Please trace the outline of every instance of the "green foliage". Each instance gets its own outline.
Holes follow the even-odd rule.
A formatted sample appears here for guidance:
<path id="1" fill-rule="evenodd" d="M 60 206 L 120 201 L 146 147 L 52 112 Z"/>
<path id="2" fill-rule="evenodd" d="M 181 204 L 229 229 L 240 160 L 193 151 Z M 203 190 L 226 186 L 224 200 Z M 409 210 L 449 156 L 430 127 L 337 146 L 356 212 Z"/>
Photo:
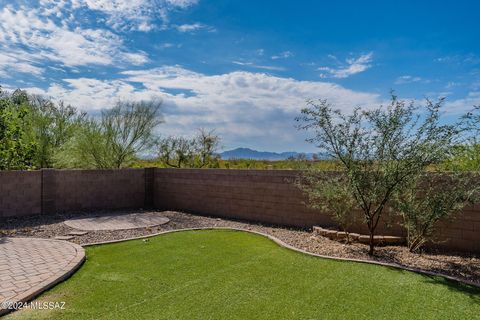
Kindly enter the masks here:
<path id="1" fill-rule="evenodd" d="M 330 215 L 347 234 L 347 242 L 350 242 L 348 237 L 349 229 L 355 222 L 356 218 L 354 210 L 357 209 L 357 203 L 352 191 L 347 177 L 344 173 L 334 172 L 330 172 L 315 170 L 304 171 L 302 178 L 297 180 L 297 186 L 307 194 L 308 198 L 308 205 L 314 209 L 318 209 Z"/>
<path id="2" fill-rule="evenodd" d="M 445 161 L 452 153 L 453 148 L 459 141 L 464 131 L 461 124 L 441 124 L 440 112 L 444 99 L 434 103 L 428 100 L 423 108 L 401 100 L 392 94 L 391 103 L 387 106 L 364 110 L 356 107 L 350 115 L 334 109 L 325 99 L 318 102 L 309 101 L 307 108 L 303 109 L 301 117 L 297 118 L 300 129 L 309 130 L 314 136 L 309 140 L 339 162 L 347 178 L 345 189 L 350 190 L 358 206 L 363 213 L 370 235 L 370 254 L 374 253 L 374 235 L 380 219 L 393 195 L 407 187 L 409 182 L 423 172 L 430 166 Z"/>
<path id="3" fill-rule="evenodd" d="M 11 95 L 4 93 L 0 86 L 0 170 L 19 170 L 30 169 L 34 167 L 35 150 L 36 145 L 30 134 L 28 115 L 29 115 L 28 100 L 25 93 L 21 91 L 16 91 Z"/>
<path id="4" fill-rule="evenodd" d="M 238 159 L 224 160 L 218 159 L 218 168 L 225 169 L 240 169 L 263 170 L 301 170 L 313 167 L 319 170 L 328 171 L 334 171 L 340 169 L 336 162 L 327 160 L 319 160 L 315 161 L 311 160 L 302 161 L 298 160 L 274 160 L 276 161 L 264 160 Z M 165 168 L 169 167 L 158 159 L 137 159 L 132 166 L 137 168 L 154 167 Z"/>
<path id="5" fill-rule="evenodd" d="M 449 159 L 441 166 L 443 170 L 452 171 L 480 171 L 480 144 L 476 141 L 472 141 L 472 143 L 458 146 L 456 148 L 453 156 Z"/>
<path id="6" fill-rule="evenodd" d="M 68 168 L 96 168 L 101 169 L 130 167 L 136 160 L 136 156 L 153 145 L 155 141 L 154 129 L 162 122 L 159 113 L 161 101 L 151 100 L 153 101 L 129 102 L 118 102 L 115 107 L 102 112 L 100 122 L 92 118 L 86 120 L 76 131 L 72 137 L 61 149 L 56 158 L 57 167 Z"/>
<path id="7" fill-rule="evenodd" d="M 220 141 L 219 136 L 211 132 L 201 129 L 195 137 L 190 139 L 181 137 L 169 137 L 161 140 L 158 144 L 158 160 L 162 166 L 166 167 L 181 168 L 219 168 L 219 157 L 216 151 L 217 151 Z"/>
<path id="8" fill-rule="evenodd" d="M 475 173 L 451 172 L 438 174 L 430 173 L 421 174 L 417 178 L 412 180 L 408 187 L 401 190 L 393 196 L 392 206 L 403 217 L 403 224 L 407 231 L 407 238 L 410 251 L 414 252 L 419 250 L 427 241 L 432 240 L 436 224 L 441 220 L 447 219 L 452 217 L 459 212 L 468 204 L 473 204 L 479 200 L 480 186 L 480 175 Z"/>
<path id="9" fill-rule="evenodd" d="M 73 138 L 78 129 L 84 124 L 87 114 L 78 112 L 75 108 L 62 102 L 56 104 L 50 100 L 39 97 L 29 97 L 29 106 L 30 110 L 29 114 L 33 136 L 36 142 L 35 159 L 35 168 L 50 168 L 55 166 L 55 162 L 56 154 L 69 140 Z"/>

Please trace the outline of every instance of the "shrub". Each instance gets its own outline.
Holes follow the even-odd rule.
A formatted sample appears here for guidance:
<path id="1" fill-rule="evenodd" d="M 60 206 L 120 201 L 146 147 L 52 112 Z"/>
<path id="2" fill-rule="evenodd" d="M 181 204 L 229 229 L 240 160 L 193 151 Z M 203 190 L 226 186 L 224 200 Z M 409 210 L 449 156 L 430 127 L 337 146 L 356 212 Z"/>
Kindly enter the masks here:
<path id="1" fill-rule="evenodd" d="M 308 141 L 313 143 L 339 163 L 346 178 L 341 180 L 331 180 L 333 188 L 338 188 L 335 184 L 344 183 L 343 189 L 348 190 L 363 214 L 369 233 L 369 255 L 374 253 L 374 235 L 381 217 L 395 194 L 401 194 L 417 176 L 425 171 L 428 166 L 440 163 L 450 156 L 455 145 L 459 143 L 465 131 L 462 120 L 452 124 L 444 124 L 440 118 L 440 112 L 444 99 L 434 103 L 428 99 L 423 107 L 403 101 L 393 95 L 388 106 L 362 110 L 356 107 L 350 115 L 332 107 L 325 99 L 317 102 L 309 101 L 307 107 L 302 110 L 302 115 L 296 119 L 299 123 L 298 128 L 310 131 L 313 135 Z"/>
<path id="2" fill-rule="evenodd" d="M 407 240 L 408 246 L 411 252 L 418 251 L 427 241 L 432 240 L 436 225 L 440 220 L 454 217 L 456 213 L 460 212 L 467 204 L 472 204 L 478 201 L 480 189 L 480 175 L 473 173 L 451 172 L 442 174 L 425 173 L 414 179 L 407 187 L 402 189 L 393 197 L 392 206 L 403 219 L 403 224 L 407 231 Z"/>

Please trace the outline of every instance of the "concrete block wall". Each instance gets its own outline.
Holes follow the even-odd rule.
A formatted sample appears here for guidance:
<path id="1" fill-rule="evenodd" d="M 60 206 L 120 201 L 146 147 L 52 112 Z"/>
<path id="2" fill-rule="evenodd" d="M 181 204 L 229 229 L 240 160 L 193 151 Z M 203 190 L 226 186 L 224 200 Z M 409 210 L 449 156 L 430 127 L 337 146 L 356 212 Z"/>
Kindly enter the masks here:
<path id="1" fill-rule="evenodd" d="M 0 171 L 0 217 L 15 217 L 40 214 L 52 214 L 59 212 L 86 210 L 104 210 L 150 208 L 176 210 L 228 218 L 233 218 L 287 226 L 310 227 L 317 225 L 331 228 L 336 225 L 328 215 L 308 208 L 305 204 L 305 196 L 293 184 L 300 172 L 291 170 L 232 170 L 210 169 L 148 169 L 97 170 L 57 170 L 49 169 L 37 171 Z M 453 220 L 440 222 L 436 236 L 438 241 L 437 246 L 450 249 L 480 253 L 480 204 L 466 209 Z M 384 219 L 377 229 L 380 234 L 391 235 L 404 235 L 404 229 L 394 222 Z M 351 231 L 362 233 L 368 233 L 359 214 L 359 220 Z"/>
<path id="2" fill-rule="evenodd" d="M 137 208 L 143 208 L 146 200 L 146 189 L 148 194 L 152 195 L 152 188 L 147 190 L 145 175 L 146 169 L 100 170 L 63 170 L 45 169 L 37 171 L 0 171 L 0 217 L 14 217 L 41 214 L 51 214 L 68 211 Z"/>
<path id="3" fill-rule="evenodd" d="M 0 171 L 0 217 L 13 217 L 33 215 L 41 213 L 41 171 L 35 171 L 25 172 L 23 171 Z"/>
<path id="4" fill-rule="evenodd" d="M 158 208 L 184 211 L 227 218 L 245 219 L 253 221 L 299 227 L 311 227 L 315 225 L 330 227 L 336 225 L 329 216 L 306 207 L 304 195 L 292 184 L 300 172 L 291 170 L 243 170 L 155 169 L 154 205 Z M 434 245 L 439 247 L 463 251 L 480 252 L 480 205 L 468 208 L 451 221 L 444 221 L 440 224 L 436 236 L 438 243 Z M 378 226 L 377 233 L 387 235 L 405 235 L 405 231 L 398 224 L 398 218 L 385 216 L 383 220 Z M 351 231 L 367 234 L 367 230 L 359 214 L 358 221 Z"/>
<path id="5" fill-rule="evenodd" d="M 80 210 L 111 209 L 136 208 L 143 208 L 145 199 L 145 169 L 123 169 L 121 170 L 54 170 L 54 185 L 55 212 L 62 212 Z"/>

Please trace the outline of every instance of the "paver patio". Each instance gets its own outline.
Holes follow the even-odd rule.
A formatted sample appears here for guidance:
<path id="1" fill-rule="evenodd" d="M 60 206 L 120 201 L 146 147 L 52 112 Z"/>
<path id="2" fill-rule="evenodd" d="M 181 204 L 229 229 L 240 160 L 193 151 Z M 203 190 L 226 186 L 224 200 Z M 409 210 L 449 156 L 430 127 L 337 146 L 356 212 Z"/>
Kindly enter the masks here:
<path id="1" fill-rule="evenodd" d="M 149 212 L 147 213 L 135 213 L 119 215 L 106 215 L 77 219 L 66 220 L 64 223 L 68 226 L 76 229 L 93 231 L 102 230 L 119 230 L 152 227 L 168 223 L 170 220 L 159 213 L 155 212 Z"/>
<path id="2" fill-rule="evenodd" d="M 9 303 L 13 303 L 28 300 L 67 277 L 76 270 L 84 260 L 85 256 L 84 249 L 79 245 L 65 241 L 31 238 L 0 238 L 0 314 L 5 313 Z"/>

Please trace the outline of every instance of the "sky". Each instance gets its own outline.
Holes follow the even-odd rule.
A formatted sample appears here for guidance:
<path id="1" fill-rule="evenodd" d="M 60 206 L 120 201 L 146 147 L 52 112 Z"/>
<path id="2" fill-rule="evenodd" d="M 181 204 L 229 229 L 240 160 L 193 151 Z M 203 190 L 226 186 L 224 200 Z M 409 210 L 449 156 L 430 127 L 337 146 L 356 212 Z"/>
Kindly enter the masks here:
<path id="1" fill-rule="evenodd" d="M 480 1 L 385 1 L 181 0 L 60 0 L 14 1 L 0 0 L 0 86 L 11 90 L 18 88 L 66 102 L 95 116 L 102 109 L 111 107 L 119 100 L 163 99 L 162 111 L 165 122 L 157 129 L 160 135 L 192 136 L 199 128 L 213 130 L 221 136 L 223 150 L 239 147 L 248 147 L 259 150 L 313 152 L 315 148 L 304 141 L 307 133 L 296 131 L 294 119 L 306 105 L 306 99 L 326 99 L 345 113 L 357 106 L 370 107 L 385 104 L 392 89 L 403 99 L 417 99 L 446 97 L 446 118 L 454 117 L 480 102 Z"/>

